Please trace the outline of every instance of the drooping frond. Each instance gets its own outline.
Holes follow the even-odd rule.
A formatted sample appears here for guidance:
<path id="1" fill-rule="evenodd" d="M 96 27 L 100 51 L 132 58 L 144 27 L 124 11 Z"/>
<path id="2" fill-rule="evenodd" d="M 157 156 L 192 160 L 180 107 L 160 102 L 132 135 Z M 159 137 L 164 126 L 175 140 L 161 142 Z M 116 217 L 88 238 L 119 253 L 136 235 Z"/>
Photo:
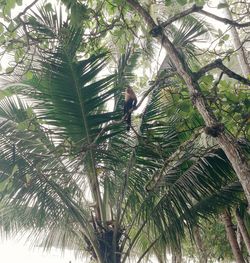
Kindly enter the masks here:
<path id="1" fill-rule="evenodd" d="M 141 131 L 136 149 L 136 157 L 135 164 L 129 179 L 129 192 L 127 204 L 131 211 L 127 219 L 133 225 L 130 230 L 133 234 L 133 238 L 137 239 L 138 225 L 144 229 L 152 239 L 163 238 L 168 245 L 175 246 L 179 246 L 188 228 L 190 235 L 192 232 L 192 228 L 198 221 L 199 217 L 207 217 L 214 213 L 218 213 L 229 201 L 233 204 L 237 199 L 242 190 L 238 183 L 235 184 L 236 178 L 231 166 L 222 151 L 216 147 L 207 148 L 202 143 L 198 125 L 197 134 L 193 139 L 189 130 L 178 132 L 178 127 L 185 127 L 181 116 L 177 110 L 174 116 L 168 116 L 167 102 L 163 93 L 156 90 L 144 114 L 140 131 Z M 213 207 L 206 209 L 206 200 L 213 201 Z M 159 184 L 154 180 L 162 174 Z M 171 108 L 171 103 L 169 100 L 169 105 Z M 136 215 L 132 211 L 137 211 Z"/>
<path id="2" fill-rule="evenodd" d="M 1 211 L 3 227 L 15 229 L 33 228 L 35 233 L 40 226 L 51 230 L 47 232 L 47 240 L 49 240 L 52 229 L 60 228 L 65 223 L 65 218 L 69 219 L 69 230 L 80 237 L 89 246 L 96 251 L 94 256 L 98 255 L 98 243 L 94 228 L 93 213 L 105 219 L 105 212 L 102 203 L 98 169 L 107 154 L 106 143 L 113 127 L 112 122 L 117 119 L 116 112 L 111 111 L 106 107 L 108 101 L 115 95 L 115 90 L 112 86 L 114 75 L 105 76 L 106 72 L 102 72 L 107 58 L 107 54 L 101 54 L 87 57 L 77 51 L 82 42 L 82 30 L 67 28 L 68 35 L 53 48 L 44 53 L 31 70 L 32 77 L 26 81 L 26 86 L 17 86 L 16 90 L 21 96 L 6 98 L 0 102 L 1 132 L 0 140 L 1 158 L 7 169 L 1 169 L 1 191 L 3 195 Z M 94 213 L 89 206 L 89 201 L 97 202 Z M 90 192 L 90 201 L 86 200 L 86 189 Z M 25 219 L 19 221 L 18 214 Z M 83 186 L 88 182 L 88 188 Z"/>

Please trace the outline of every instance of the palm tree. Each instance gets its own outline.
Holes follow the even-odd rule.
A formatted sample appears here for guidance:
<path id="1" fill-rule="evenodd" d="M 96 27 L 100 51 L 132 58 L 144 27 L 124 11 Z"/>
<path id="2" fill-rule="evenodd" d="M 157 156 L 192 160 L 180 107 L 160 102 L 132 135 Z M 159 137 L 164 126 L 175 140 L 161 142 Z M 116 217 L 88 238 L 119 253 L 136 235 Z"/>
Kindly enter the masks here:
<path id="1" fill-rule="evenodd" d="M 50 231 L 69 225 L 64 231 L 64 235 L 71 232 L 82 242 L 85 240 L 94 257 L 101 262 L 110 262 L 105 239 L 110 239 L 108 204 L 105 199 L 106 192 L 101 192 L 102 177 L 104 177 L 106 172 L 103 165 L 107 156 L 107 141 L 111 134 L 111 128 L 106 124 L 118 118 L 115 112 L 105 110 L 105 104 L 115 93 L 115 89 L 111 85 L 114 81 L 114 75 L 103 77 L 96 77 L 105 64 L 106 54 L 93 55 L 86 59 L 77 59 L 77 52 L 81 44 L 82 34 L 81 30 L 68 29 L 62 26 L 57 32 L 68 35 L 64 37 L 58 34 L 64 40 L 48 49 L 43 55 L 42 62 L 38 61 L 35 66 L 40 68 L 32 70 L 32 78 L 26 81 L 25 88 L 20 87 L 19 93 L 25 97 L 12 97 L 2 100 L 2 116 L 5 120 L 2 124 L 2 159 L 6 164 L 7 170 L 3 169 L 2 184 L 4 195 L 2 202 L 6 208 L 10 207 L 14 214 L 19 210 L 21 218 L 20 226 L 36 224 L 35 231 L 42 226 L 50 232 L 45 231 L 45 237 L 52 239 Z M 39 30 L 47 33 L 40 23 L 36 22 L 35 25 Z M 86 189 L 90 192 L 89 196 L 84 193 Z M 112 133 L 117 130 L 112 125 Z M 70 217 L 68 212 L 72 213 Z"/>

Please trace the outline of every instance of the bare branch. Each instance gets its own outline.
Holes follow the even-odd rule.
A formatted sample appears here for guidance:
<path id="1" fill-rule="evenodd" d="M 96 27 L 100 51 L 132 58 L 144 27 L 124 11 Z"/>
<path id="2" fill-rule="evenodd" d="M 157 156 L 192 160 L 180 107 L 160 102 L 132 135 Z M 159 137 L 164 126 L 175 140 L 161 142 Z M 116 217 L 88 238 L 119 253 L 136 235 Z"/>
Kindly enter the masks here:
<path id="1" fill-rule="evenodd" d="M 240 28 L 246 27 L 250 26 L 250 22 L 240 23 L 237 22 L 229 19 L 220 17 L 208 12 L 204 10 L 202 10 L 198 11 L 198 12 L 204 15 L 219 21 L 225 24 L 230 24 L 228 25 L 234 26 Z"/>
<path id="2" fill-rule="evenodd" d="M 220 68 L 224 73 L 228 75 L 228 77 L 235 79 L 246 85 L 250 86 L 250 80 L 249 80 L 234 72 L 221 63 L 222 64 L 219 64 L 218 68 Z"/>
<path id="3" fill-rule="evenodd" d="M 18 19 L 22 16 L 34 5 L 39 1 L 37 0 L 34 1 L 30 4 L 26 6 L 26 7 L 23 11 L 19 13 L 15 19 Z"/>
<path id="4" fill-rule="evenodd" d="M 196 78 L 197 80 L 201 78 L 204 74 L 211 70 L 215 69 L 216 67 L 217 69 L 220 63 L 221 65 L 222 61 L 221 59 L 218 59 L 214 61 L 205 66 L 198 71 L 199 72 L 194 73 L 195 80 Z"/>
<path id="5" fill-rule="evenodd" d="M 179 20 L 181 18 L 190 14 L 194 12 L 197 12 L 203 8 L 202 6 L 198 6 L 194 4 L 192 7 L 184 11 L 179 13 L 172 17 L 171 17 L 166 21 L 162 23 L 158 26 L 152 29 L 150 32 L 154 37 L 155 35 L 154 33 L 158 31 L 161 28 L 163 28 L 167 26 L 175 21 Z"/>
<path id="6" fill-rule="evenodd" d="M 205 66 L 198 71 L 199 72 L 194 73 L 194 78 L 197 80 L 202 77 L 205 73 L 213 69 L 218 68 L 222 70 L 228 77 L 235 79 L 246 85 L 250 86 L 250 80 L 249 80 L 234 72 L 227 67 L 223 64 L 221 59 L 218 59 L 213 62 Z"/>
<path id="7" fill-rule="evenodd" d="M 163 28 L 176 21 L 192 13 L 196 12 L 219 21 L 225 24 L 230 24 L 228 25 L 234 26 L 240 28 L 246 27 L 250 26 L 250 22 L 243 23 L 239 23 L 235 21 L 225 18 L 223 18 L 203 10 L 203 6 L 197 6 L 195 3 L 192 7 L 184 11 L 179 13 L 174 16 L 169 18 L 168 20 L 153 28 L 150 32 L 155 38 L 157 36 L 162 33 L 161 32 L 162 28 Z"/>
<path id="8" fill-rule="evenodd" d="M 8 32 L 13 32 L 15 31 L 22 25 L 21 16 L 25 15 L 28 10 L 40 0 L 34 0 L 32 3 L 27 6 L 26 7 L 23 11 L 18 14 L 13 20 L 17 22 L 17 25 L 11 30 L 9 30 L 5 25 L 5 29 L 6 28 Z"/>

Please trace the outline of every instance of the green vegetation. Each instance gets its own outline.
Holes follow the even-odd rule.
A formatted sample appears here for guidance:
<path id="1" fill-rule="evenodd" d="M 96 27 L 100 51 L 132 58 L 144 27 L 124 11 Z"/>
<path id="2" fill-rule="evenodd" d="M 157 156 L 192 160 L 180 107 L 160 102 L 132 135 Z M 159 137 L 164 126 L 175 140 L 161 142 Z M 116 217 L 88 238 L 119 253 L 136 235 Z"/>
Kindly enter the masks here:
<path id="1" fill-rule="evenodd" d="M 80 256 L 85 255 L 91 262 L 108 263 L 124 263 L 132 259 L 136 262 L 148 262 L 153 255 L 160 263 L 167 262 L 167 256 L 171 255 L 173 263 L 185 262 L 190 259 L 196 262 L 245 262 L 250 253 L 249 222 L 248 208 L 250 201 L 250 139 L 249 135 L 250 111 L 250 71 L 247 48 L 250 4 L 221 1 L 213 6 L 218 10 L 226 9 L 228 18 L 213 14 L 202 7 L 210 1 L 169 0 L 165 1 L 140 1 L 134 0 L 90 1 L 64 0 L 57 3 L 37 0 L 32 2 L 9 0 L 0 2 L 1 87 L 0 100 L 0 227 L 2 233 L 29 232 L 31 241 L 48 249 L 54 246 L 72 249 Z M 138 101 L 137 106 L 132 112 L 132 127 L 128 132 L 123 114 L 124 94 L 128 84 L 136 92 Z M 210 17 L 222 23 L 220 28 L 215 27 Z"/>

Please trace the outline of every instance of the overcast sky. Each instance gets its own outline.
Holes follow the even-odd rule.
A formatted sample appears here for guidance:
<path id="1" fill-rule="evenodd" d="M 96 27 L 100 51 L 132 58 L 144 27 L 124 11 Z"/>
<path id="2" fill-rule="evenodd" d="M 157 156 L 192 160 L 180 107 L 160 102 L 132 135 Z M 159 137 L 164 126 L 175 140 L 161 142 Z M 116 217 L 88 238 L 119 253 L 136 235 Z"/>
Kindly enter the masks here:
<path id="1" fill-rule="evenodd" d="M 70 251 L 66 251 L 63 256 L 59 249 L 53 249 L 49 252 L 45 252 L 41 249 L 34 249 L 30 247 L 28 243 L 25 244 L 24 240 L 7 239 L 9 240 L 0 239 L 0 247 L 1 263 L 58 263 L 69 263 L 71 260 L 71 263 L 84 263 L 83 259 L 76 260 L 73 253 Z M 90 261 L 86 261 L 86 263 L 88 262 Z"/>

